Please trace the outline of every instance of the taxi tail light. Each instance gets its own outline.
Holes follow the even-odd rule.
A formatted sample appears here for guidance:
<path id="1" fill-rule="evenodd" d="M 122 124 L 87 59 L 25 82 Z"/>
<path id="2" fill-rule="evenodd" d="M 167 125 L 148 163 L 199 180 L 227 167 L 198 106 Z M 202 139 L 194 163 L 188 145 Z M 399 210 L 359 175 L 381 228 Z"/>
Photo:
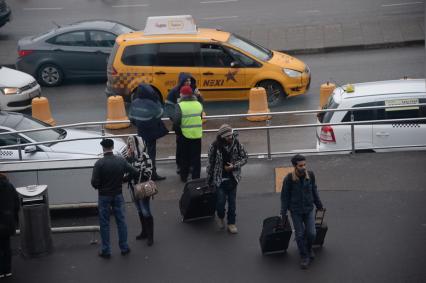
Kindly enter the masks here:
<path id="1" fill-rule="evenodd" d="M 108 68 L 107 71 L 108 75 L 115 76 L 118 74 L 117 70 L 112 66 Z"/>
<path id="2" fill-rule="evenodd" d="M 28 55 L 32 53 L 34 51 L 32 50 L 18 50 L 18 55 L 19 57 L 23 57 Z"/>
<path id="3" fill-rule="evenodd" d="M 321 129 L 320 140 L 321 142 L 328 143 L 335 143 L 336 141 L 333 129 L 331 126 L 323 126 Z"/>

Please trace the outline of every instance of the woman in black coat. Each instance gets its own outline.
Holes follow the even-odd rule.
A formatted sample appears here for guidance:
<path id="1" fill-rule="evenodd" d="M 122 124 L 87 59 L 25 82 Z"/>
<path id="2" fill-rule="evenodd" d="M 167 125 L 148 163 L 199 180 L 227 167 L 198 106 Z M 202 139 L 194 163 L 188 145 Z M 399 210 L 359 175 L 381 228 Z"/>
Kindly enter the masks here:
<path id="1" fill-rule="evenodd" d="M 12 256 L 11 252 L 10 237 L 15 234 L 16 224 L 19 208 L 19 199 L 16 191 L 14 186 L 12 185 L 4 174 L 0 173 L 0 278 L 12 276 L 11 267 L 11 262 Z"/>

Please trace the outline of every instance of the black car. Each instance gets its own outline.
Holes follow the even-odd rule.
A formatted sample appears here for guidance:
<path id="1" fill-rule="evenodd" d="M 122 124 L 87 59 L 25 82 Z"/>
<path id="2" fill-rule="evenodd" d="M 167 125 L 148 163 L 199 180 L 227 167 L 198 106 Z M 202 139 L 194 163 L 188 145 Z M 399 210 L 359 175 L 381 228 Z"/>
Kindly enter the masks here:
<path id="1" fill-rule="evenodd" d="M 65 78 L 106 78 L 106 74 L 107 60 L 118 35 L 134 31 L 135 29 L 126 25 L 117 22 L 106 20 L 93 20 L 89 21 L 84 21 L 57 28 L 40 35 L 25 37 L 18 41 L 18 58 L 16 64 L 17 69 L 33 75 L 39 83 L 45 86 L 56 86 L 62 83 Z"/>
<path id="2" fill-rule="evenodd" d="M 10 21 L 11 17 L 11 10 L 8 6 L 4 0 L 0 0 L 0 27 L 4 25 L 8 22 Z"/>

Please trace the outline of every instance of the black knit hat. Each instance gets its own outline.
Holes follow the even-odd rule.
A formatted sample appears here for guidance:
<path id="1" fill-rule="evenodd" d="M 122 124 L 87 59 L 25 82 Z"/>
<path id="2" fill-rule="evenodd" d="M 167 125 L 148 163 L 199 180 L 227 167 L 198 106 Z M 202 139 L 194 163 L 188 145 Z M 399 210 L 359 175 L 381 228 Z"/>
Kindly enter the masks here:
<path id="1" fill-rule="evenodd" d="M 110 139 L 106 138 L 108 139 L 104 139 L 99 143 L 103 146 L 101 147 L 108 148 L 109 148 L 113 147 L 114 143 L 112 139 Z"/>

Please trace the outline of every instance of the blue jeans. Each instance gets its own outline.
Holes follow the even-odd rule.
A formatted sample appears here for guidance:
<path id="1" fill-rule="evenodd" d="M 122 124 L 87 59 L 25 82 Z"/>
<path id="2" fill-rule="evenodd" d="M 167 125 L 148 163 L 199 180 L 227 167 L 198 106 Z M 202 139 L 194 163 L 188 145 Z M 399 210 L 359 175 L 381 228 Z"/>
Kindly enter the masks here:
<path id="1" fill-rule="evenodd" d="M 291 213 L 291 216 L 295 231 L 295 236 L 299 252 L 302 258 L 308 258 L 310 252 L 312 248 L 312 244 L 316 237 L 315 221 L 314 210 L 310 211 L 312 212 L 306 213 Z"/>
<path id="2" fill-rule="evenodd" d="M 112 209 L 116 222 L 118 231 L 119 243 L 120 250 L 123 252 L 128 250 L 129 248 L 127 241 L 127 227 L 125 219 L 125 204 L 124 199 L 122 194 L 114 196 L 103 196 L 99 195 L 98 204 L 99 213 L 100 231 L 102 245 L 101 249 L 102 253 L 107 254 L 111 254 L 110 235 L 110 213 L 111 209 Z"/>
<path id="3" fill-rule="evenodd" d="M 227 220 L 227 224 L 235 224 L 236 218 L 236 200 L 237 182 L 233 179 L 222 181 L 221 185 L 217 189 L 217 203 L 216 207 L 217 215 L 222 220 L 225 216 L 225 207 L 226 201 L 228 201 Z"/>
<path id="4" fill-rule="evenodd" d="M 129 190 L 131 194 L 132 199 L 138 212 L 138 214 L 142 214 L 144 217 L 148 217 L 152 216 L 150 208 L 150 198 L 146 198 L 142 200 L 137 200 L 135 197 L 134 191 L 134 187 L 132 183 L 130 181 L 129 183 Z"/>

